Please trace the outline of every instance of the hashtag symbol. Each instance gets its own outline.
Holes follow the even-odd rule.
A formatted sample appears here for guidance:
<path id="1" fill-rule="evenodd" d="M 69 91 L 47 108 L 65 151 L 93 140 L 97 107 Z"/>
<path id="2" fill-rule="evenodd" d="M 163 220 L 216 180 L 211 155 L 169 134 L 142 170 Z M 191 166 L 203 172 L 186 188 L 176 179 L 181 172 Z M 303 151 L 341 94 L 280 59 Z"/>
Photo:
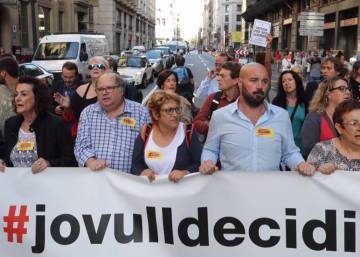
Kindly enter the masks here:
<path id="1" fill-rule="evenodd" d="M 4 229 L 4 232 L 7 233 L 8 238 L 8 242 L 14 242 L 13 238 L 15 233 L 17 239 L 16 243 L 23 243 L 23 237 L 27 232 L 27 228 L 25 227 L 25 223 L 29 221 L 29 216 L 26 215 L 27 207 L 26 205 L 21 205 L 20 209 L 20 213 L 19 216 L 16 216 L 16 206 L 14 205 L 9 207 L 9 211 L 8 216 L 3 217 L 3 221 L 7 223 L 7 225 Z"/>

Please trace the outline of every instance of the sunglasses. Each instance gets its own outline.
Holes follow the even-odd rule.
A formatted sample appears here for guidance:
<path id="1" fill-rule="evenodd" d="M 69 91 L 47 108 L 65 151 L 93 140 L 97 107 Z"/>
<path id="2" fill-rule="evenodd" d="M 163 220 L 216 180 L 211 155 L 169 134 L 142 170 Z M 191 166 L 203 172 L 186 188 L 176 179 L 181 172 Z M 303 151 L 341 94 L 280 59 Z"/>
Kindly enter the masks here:
<path id="1" fill-rule="evenodd" d="M 92 69 L 96 68 L 100 69 L 105 70 L 105 68 L 106 68 L 104 64 L 100 63 L 101 64 L 89 64 L 88 67 L 89 70 L 94 70 Z"/>

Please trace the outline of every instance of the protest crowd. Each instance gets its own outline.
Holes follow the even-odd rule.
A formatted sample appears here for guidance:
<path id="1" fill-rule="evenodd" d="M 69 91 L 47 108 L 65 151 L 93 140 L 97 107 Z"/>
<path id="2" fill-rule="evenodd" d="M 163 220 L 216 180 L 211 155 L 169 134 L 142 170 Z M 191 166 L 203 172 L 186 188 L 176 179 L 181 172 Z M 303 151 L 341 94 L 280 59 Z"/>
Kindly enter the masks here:
<path id="1" fill-rule="evenodd" d="M 92 57 L 88 63 L 89 81 L 81 81 L 76 63 L 66 62 L 62 69 L 62 79 L 46 87 L 35 77 L 19 76 L 18 62 L 10 54 L 3 54 L 0 59 L 0 172 L 7 172 L 7 167 L 30 167 L 33 173 L 43 172 L 48 167 L 87 167 L 94 172 L 108 168 L 140 176 L 145 176 L 151 181 L 155 180 L 157 175 L 167 175 L 170 181 L 177 182 L 190 173 L 212 174 L 223 171 L 296 171 L 303 175 L 310 176 L 318 172 L 330 174 L 337 170 L 360 171 L 360 61 L 355 62 L 350 73 L 340 52 L 335 58 L 325 51 L 321 58 L 318 51 L 313 51 L 309 57 L 307 53 L 289 52 L 282 56 L 280 52 L 271 53 L 271 35 L 267 46 L 262 56 L 258 55 L 253 62 L 240 66 L 226 51 L 216 54 L 214 67 L 199 86 L 195 86 L 192 71 L 184 65 L 186 54 L 176 54 L 174 68 L 161 71 L 157 79 L 158 88 L 143 105 L 137 102 L 135 88 L 128 86 L 123 78 L 113 70 L 108 60 L 101 56 Z M 280 73 L 277 94 L 270 104 L 267 95 L 271 84 L 272 60 Z M 197 110 L 192 101 L 193 94 L 203 101 L 201 108 Z"/>

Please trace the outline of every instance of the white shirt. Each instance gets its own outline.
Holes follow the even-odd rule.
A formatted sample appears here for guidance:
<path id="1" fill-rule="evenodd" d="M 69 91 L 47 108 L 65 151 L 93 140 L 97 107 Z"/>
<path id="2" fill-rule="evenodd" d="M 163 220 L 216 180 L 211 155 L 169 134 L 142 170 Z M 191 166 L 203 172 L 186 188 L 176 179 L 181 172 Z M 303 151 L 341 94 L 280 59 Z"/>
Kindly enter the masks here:
<path id="1" fill-rule="evenodd" d="M 184 123 L 180 122 L 175 136 L 168 146 L 164 147 L 161 147 L 156 144 L 153 139 L 153 132 L 150 133 L 145 149 L 145 162 L 149 168 L 149 169 L 153 170 L 156 174 L 166 175 L 170 173 L 173 169 L 176 159 L 177 151 L 178 147 L 182 144 L 185 138 L 184 127 Z"/>

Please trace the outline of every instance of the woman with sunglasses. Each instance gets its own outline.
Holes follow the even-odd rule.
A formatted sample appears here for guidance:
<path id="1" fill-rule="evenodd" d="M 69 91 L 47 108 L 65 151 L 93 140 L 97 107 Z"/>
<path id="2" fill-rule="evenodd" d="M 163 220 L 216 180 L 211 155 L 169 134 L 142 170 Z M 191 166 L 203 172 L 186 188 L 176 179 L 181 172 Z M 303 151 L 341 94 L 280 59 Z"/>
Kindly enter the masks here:
<path id="1" fill-rule="evenodd" d="M 180 116 L 181 110 L 180 103 L 180 99 L 178 95 L 170 91 L 160 90 L 154 92 L 149 100 L 148 105 L 149 110 L 152 121 L 151 125 L 145 125 L 135 142 L 133 154 L 131 172 L 136 175 L 147 176 L 151 183 L 157 175 L 168 175 L 169 181 L 177 182 L 190 173 L 197 172 L 200 165 L 200 160 L 202 148 L 197 136 L 193 130 L 193 126 L 180 122 Z"/>
<path id="2" fill-rule="evenodd" d="M 341 103 L 335 110 L 333 117 L 334 123 L 339 136 L 330 140 L 318 143 L 315 146 L 312 150 L 307 160 L 317 168 L 321 173 L 329 174 L 336 170 L 360 171 L 360 103 L 356 100 L 348 100 Z"/>
<path id="3" fill-rule="evenodd" d="M 109 65 L 105 58 L 101 56 L 95 56 L 89 59 L 88 72 L 91 80 L 87 83 L 79 86 L 76 90 L 76 94 L 70 100 L 70 96 L 63 96 L 60 94 L 56 94 L 54 97 L 55 101 L 65 110 L 63 117 L 65 120 L 77 124 L 81 113 L 83 109 L 89 105 L 97 102 L 97 95 L 95 89 L 95 84 L 97 79 L 103 74 L 109 70 Z M 77 132 L 77 125 L 74 125 L 72 131 L 72 135 L 75 139 Z"/>
<path id="4" fill-rule="evenodd" d="M 321 82 L 313 97 L 309 107 L 309 112 L 304 121 L 301 134 L 302 134 L 302 141 L 305 157 L 307 157 L 316 143 L 332 139 L 337 136 L 337 133 L 332 118 L 336 107 L 345 100 L 351 99 L 351 93 L 346 80 L 338 77 L 332 77 Z"/>

